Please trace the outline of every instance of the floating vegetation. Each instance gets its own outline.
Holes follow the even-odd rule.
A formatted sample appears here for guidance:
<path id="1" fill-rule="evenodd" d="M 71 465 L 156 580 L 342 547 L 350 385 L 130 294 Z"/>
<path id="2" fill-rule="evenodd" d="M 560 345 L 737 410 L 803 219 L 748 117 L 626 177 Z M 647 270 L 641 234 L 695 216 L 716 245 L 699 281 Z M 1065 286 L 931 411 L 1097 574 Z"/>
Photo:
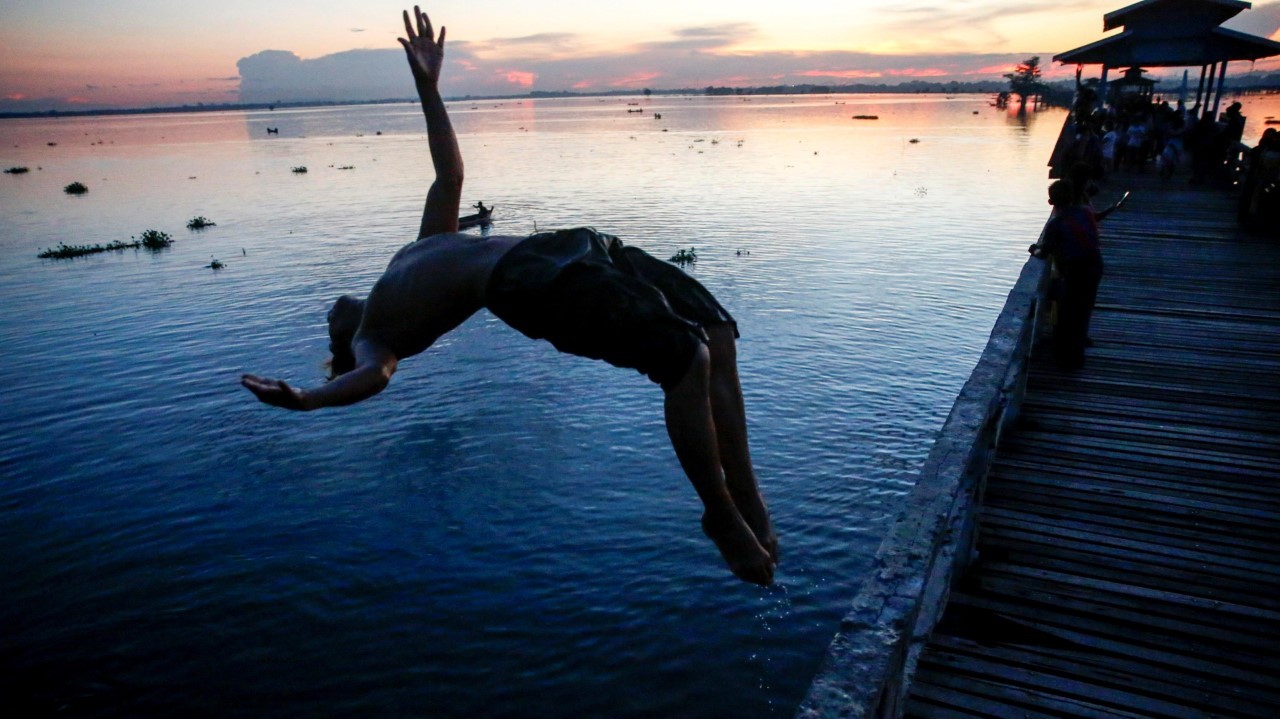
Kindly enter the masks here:
<path id="1" fill-rule="evenodd" d="M 683 266 L 683 265 L 696 263 L 698 259 L 696 252 L 696 248 L 691 247 L 687 250 L 682 249 L 676 252 L 669 260 L 671 262 Z"/>
<path id="2" fill-rule="evenodd" d="M 4 170 L 4 174 L 24 174 L 29 172 L 29 168 L 24 166 L 14 166 L 16 167 L 11 167 Z"/>
<path id="3" fill-rule="evenodd" d="M 153 250 L 157 250 L 166 248 L 172 245 L 173 241 L 170 235 L 166 233 L 152 229 L 142 231 L 140 243 L 142 247 Z"/>
<path id="4" fill-rule="evenodd" d="M 750 250 L 739 249 L 735 252 L 737 256 L 750 256 Z"/>
<path id="5" fill-rule="evenodd" d="M 186 226 L 190 230 L 201 230 L 209 227 L 216 226 L 216 223 L 203 216 L 198 216 L 188 221 Z"/>
<path id="6" fill-rule="evenodd" d="M 352 170 L 356 168 L 352 165 L 345 165 L 343 166 L 339 166 L 335 169 L 342 170 Z"/>
<path id="7" fill-rule="evenodd" d="M 304 174 L 308 172 L 307 166 L 296 166 L 292 167 L 291 171 L 296 174 Z"/>
<path id="8" fill-rule="evenodd" d="M 150 229 L 141 233 L 141 239 L 131 237 L 132 242 L 126 242 L 118 240 L 106 244 L 80 245 L 68 245 L 62 242 L 53 248 L 47 248 L 39 253 L 38 257 L 42 259 L 66 259 L 105 252 L 144 248 L 152 250 L 159 250 L 169 247 L 173 242 L 171 236 L 166 233 Z"/>
<path id="9" fill-rule="evenodd" d="M 878 120 L 880 116 L 876 115 L 860 114 L 858 115 L 853 115 L 851 119 L 860 120 Z"/>
<path id="10" fill-rule="evenodd" d="M 920 143 L 920 139 L 918 138 L 911 138 L 908 142 L 911 144 L 916 144 Z"/>
<path id="11" fill-rule="evenodd" d="M 37 255 L 42 259 L 66 259 L 110 251 L 119 251 L 127 249 L 136 249 L 142 246 L 140 242 L 127 243 L 118 240 L 104 245 L 100 244 L 88 245 L 70 245 L 60 242 L 57 247 L 45 249 Z"/>
<path id="12" fill-rule="evenodd" d="M 88 187 L 82 183 L 76 181 L 64 187 L 64 192 L 73 195 L 81 195 L 88 192 Z"/>
<path id="13" fill-rule="evenodd" d="M 205 267 L 216 271 L 224 268 L 226 264 L 215 258 L 211 258 L 211 263 L 205 266 Z"/>

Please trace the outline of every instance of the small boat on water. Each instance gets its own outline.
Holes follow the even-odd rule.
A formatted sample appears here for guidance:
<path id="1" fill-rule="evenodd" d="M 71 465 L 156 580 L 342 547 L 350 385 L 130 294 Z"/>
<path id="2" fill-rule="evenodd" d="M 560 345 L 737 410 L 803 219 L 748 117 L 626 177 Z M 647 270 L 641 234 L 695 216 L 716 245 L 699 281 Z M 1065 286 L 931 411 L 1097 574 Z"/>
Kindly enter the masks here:
<path id="1" fill-rule="evenodd" d="M 478 211 L 477 213 L 459 217 L 458 230 L 468 229 L 473 227 L 490 225 L 492 222 L 491 217 L 494 207 L 485 207 L 482 202 L 477 202 L 474 206 Z"/>

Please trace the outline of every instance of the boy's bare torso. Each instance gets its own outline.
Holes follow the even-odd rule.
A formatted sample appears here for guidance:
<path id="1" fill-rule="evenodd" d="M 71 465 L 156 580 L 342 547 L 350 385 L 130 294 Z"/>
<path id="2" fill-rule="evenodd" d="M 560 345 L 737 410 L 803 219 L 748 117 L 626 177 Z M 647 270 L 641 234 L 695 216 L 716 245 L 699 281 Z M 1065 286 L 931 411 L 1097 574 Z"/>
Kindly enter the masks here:
<path id="1" fill-rule="evenodd" d="M 359 336 L 374 340 L 390 349 L 401 359 L 421 352 L 484 306 L 486 286 L 495 264 L 509 250 L 526 238 L 517 236 L 480 237 L 461 233 L 443 233 L 418 240 L 405 246 L 394 255 L 384 273 L 370 292 Z"/>

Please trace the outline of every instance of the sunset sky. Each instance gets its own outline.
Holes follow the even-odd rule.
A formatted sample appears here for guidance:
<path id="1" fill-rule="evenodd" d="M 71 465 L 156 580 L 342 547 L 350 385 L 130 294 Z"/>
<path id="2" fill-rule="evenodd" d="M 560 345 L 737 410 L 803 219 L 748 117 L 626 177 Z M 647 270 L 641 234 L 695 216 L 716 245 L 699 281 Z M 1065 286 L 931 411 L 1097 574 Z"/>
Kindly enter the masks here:
<path id="1" fill-rule="evenodd" d="M 1102 14 L 1126 5 L 1123 1 L 863 0 L 724 1 L 618 0 L 596 3 L 561 0 L 444 0 L 426 7 L 435 21 L 448 27 L 445 95 L 515 94 L 535 90 L 597 90 L 868 81 L 894 83 L 913 78 L 944 80 L 998 79 L 1016 59 L 1034 54 L 1050 55 L 1102 38 Z M 303 99 L 326 91 L 339 100 L 410 96 L 412 91 L 395 38 L 402 33 L 400 0 L 221 0 L 199 3 L 182 0 L 7 0 L 0 7 L 0 111 L 59 109 Z M 1256 3 L 1227 26 L 1280 40 L 1280 0 Z M 1231 74 L 1280 70 L 1275 59 L 1252 68 L 1249 63 L 1232 64 Z"/>

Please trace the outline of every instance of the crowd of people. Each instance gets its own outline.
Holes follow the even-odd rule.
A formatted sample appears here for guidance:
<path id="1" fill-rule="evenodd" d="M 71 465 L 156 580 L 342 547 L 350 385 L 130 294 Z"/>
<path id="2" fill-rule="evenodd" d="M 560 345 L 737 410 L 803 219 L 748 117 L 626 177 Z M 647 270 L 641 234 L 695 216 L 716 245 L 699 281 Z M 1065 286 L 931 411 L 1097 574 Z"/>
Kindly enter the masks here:
<path id="1" fill-rule="evenodd" d="M 1104 269 L 1098 224 L 1122 204 L 1128 193 L 1113 205 L 1099 212 L 1092 204 L 1098 182 L 1115 173 L 1143 173 L 1154 166 L 1163 180 L 1170 180 L 1181 168 L 1190 168 L 1189 183 L 1239 189 L 1238 211 L 1241 225 L 1255 232 L 1280 233 L 1280 131 L 1269 127 L 1254 148 L 1241 144 L 1245 125 L 1241 102 L 1231 103 L 1219 121 L 1196 108 L 1172 107 L 1166 102 L 1152 104 L 1144 101 L 1101 110 L 1087 92 L 1082 94 L 1072 114 L 1066 146 L 1056 153 L 1052 164 L 1059 179 L 1049 187 L 1049 203 L 1054 208 L 1040 241 L 1030 247 L 1031 254 L 1054 261 L 1055 275 L 1053 297 L 1057 307 L 1052 353 L 1060 367 L 1071 370 L 1083 366 L 1085 348 L 1091 345 L 1089 323 Z"/>
<path id="2" fill-rule="evenodd" d="M 1092 179 L 1100 179 L 1117 172 L 1143 173 L 1153 168 L 1165 179 L 1170 179 L 1184 165 L 1189 166 L 1191 183 L 1228 185 L 1235 181 L 1245 122 L 1240 102 L 1229 105 L 1220 122 L 1196 106 L 1188 108 L 1180 101 L 1173 107 L 1166 101 L 1151 104 L 1147 100 L 1098 109 L 1093 101 L 1086 99 L 1073 110 L 1074 137 L 1066 156 L 1058 160 L 1067 167 L 1082 162 L 1090 166 Z"/>

